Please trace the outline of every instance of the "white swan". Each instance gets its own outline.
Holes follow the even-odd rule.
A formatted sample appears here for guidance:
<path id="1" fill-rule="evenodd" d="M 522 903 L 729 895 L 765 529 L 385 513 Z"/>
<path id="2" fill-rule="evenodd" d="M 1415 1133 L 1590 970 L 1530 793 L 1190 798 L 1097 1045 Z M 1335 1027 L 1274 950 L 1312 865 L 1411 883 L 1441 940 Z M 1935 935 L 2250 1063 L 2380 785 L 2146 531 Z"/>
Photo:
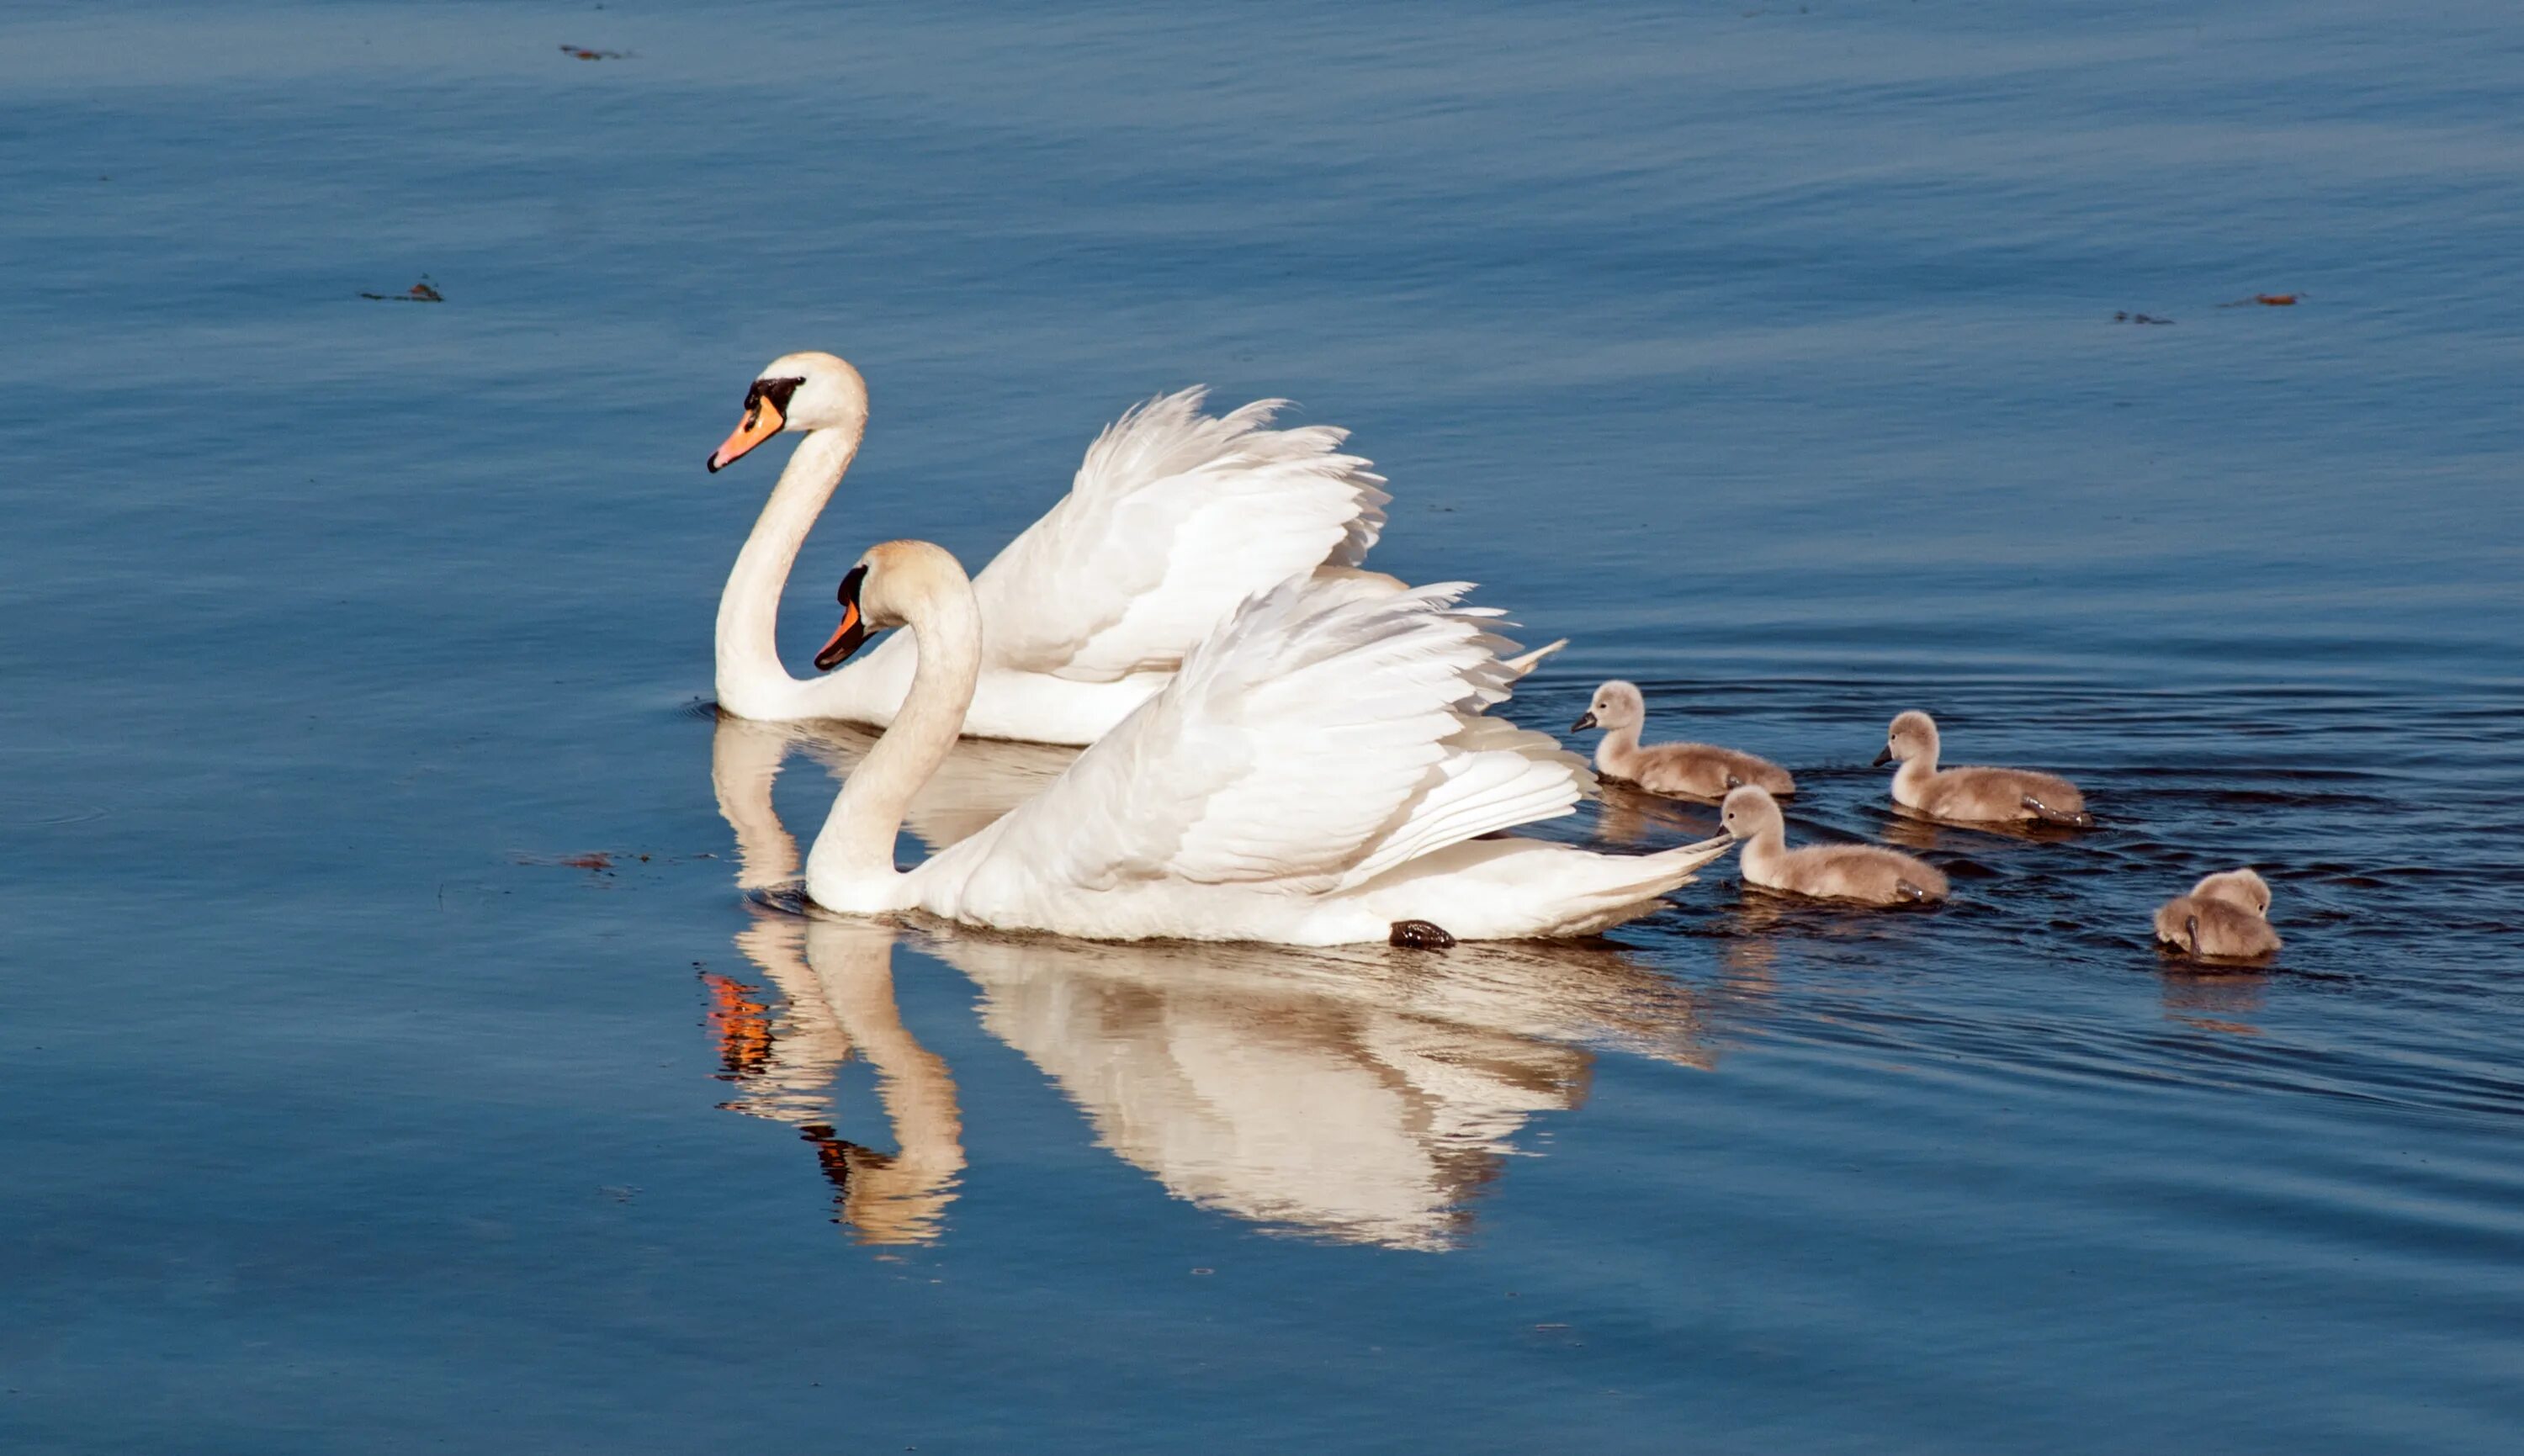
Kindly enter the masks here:
<path id="1" fill-rule="evenodd" d="M 919 909 L 951 921 L 1110 940 L 1168 938 L 1322 946 L 1381 941 L 1420 944 L 1588 934 L 1641 915 L 1727 846 L 1723 838 L 1639 856 L 1613 856 L 1541 841 L 1480 837 L 1568 811 L 1591 787 L 1587 770 L 1549 738 L 1480 714 L 1506 697 L 1517 666 L 1500 658 L 1494 610 L 1455 607 L 1461 584 L 1398 592 L 1333 577 L 1297 576 L 1240 608 L 1188 656 L 1176 678 L 1026 803 L 905 874 L 895 867 L 895 844 L 910 800 L 951 750 L 982 668 L 982 604 L 954 558 L 930 543 L 898 541 L 871 548 L 843 582 L 844 622 L 817 661 L 846 659 L 873 629 L 908 625 L 918 667 L 897 720 L 847 783 L 807 857 L 806 892 L 827 908 L 864 914 Z"/>
<path id="2" fill-rule="evenodd" d="M 1353 572 L 1382 530 L 1386 494 L 1365 460 L 1338 452 L 1346 432 L 1330 427 L 1267 428 L 1282 401 L 1256 402 L 1222 417 L 1204 416 L 1197 388 L 1156 399 L 1129 413 L 1092 445 L 1067 496 L 1005 548 L 975 579 L 984 625 L 982 665 L 964 730 L 974 736 L 1077 745 L 1096 740 L 1167 680 L 1185 653 L 1244 599 L 1311 567 Z M 882 725 L 892 721 L 913 675 L 909 644 L 886 643 L 845 671 L 811 681 L 792 678 L 779 659 L 775 631 L 781 593 L 803 541 L 854 458 L 867 425 L 868 398 L 860 373 L 837 356 L 807 351 L 773 360 L 748 391 L 743 421 L 706 461 L 713 473 L 782 431 L 803 434 L 728 576 L 716 619 L 716 697 L 722 709 L 752 719 L 836 718 Z"/>

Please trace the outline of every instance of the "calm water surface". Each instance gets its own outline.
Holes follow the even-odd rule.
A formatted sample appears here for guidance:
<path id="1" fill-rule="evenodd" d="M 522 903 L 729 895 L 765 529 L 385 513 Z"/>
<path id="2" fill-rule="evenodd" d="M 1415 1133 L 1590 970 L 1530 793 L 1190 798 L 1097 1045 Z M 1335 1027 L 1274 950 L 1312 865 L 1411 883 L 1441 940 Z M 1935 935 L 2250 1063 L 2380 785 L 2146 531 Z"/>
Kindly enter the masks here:
<path id="1" fill-rule="evenodd" d="M 2505 3 L 1510 7 L 860 10 L 842 6 L 89 6 L 24 0 L 0 16 L 0 1449 L 36 1452 L 920 1450 L 2506 1451 L 2524 1424 L 2524 925 L 2519 369 L 2524 369 L 2524 24 Z M 1556 731 L 1605 675 L 1640 679 L 1662 730 L 1743 744 L 1797 769 L 1796 833 L 1906 844 L 1954 872 L 1950 908 L 1875 917 L 1747 897 L 1727 863 L 1608 946 L 1331 954 L 1087 946 L 808 919 L 778 887 L 862 739 L 718 723 L 706 706 L 713 596 L 777 461 L 701 472 L 760 363 L 801 346 L 848 353 L 874 384 L 871 441 L 793 585 L 793 651 L 826 627 L 832 580 L 869 540 L 924 534 L 979 560 L 1045 505 L 1102 420 L 1163 387 L 1296 398 L 1392 476 L 1387 570 L 1476 579 L 1534 636 L 1577 639 L 1511 709 Z M 1937 711 L 1954 754 L 2071 773 L 2107 822 L 2078 838 L 1966 832 L 1894 820 L 1868 758 L 1901 707 Z M 2240 861 L 2269 874 L 2288 949 L 2265 973 L 2194 975 L 2147 944 L 2153 903 Z M 962 754 L 904 848 L 958 835 L 1059 757 L 1004 748 Z M 1620 796 L 1550 832 L 1643 847 L 1708 834 L 1709 809 Z M 369 302 L 428 276 L 444 304 Z"/>

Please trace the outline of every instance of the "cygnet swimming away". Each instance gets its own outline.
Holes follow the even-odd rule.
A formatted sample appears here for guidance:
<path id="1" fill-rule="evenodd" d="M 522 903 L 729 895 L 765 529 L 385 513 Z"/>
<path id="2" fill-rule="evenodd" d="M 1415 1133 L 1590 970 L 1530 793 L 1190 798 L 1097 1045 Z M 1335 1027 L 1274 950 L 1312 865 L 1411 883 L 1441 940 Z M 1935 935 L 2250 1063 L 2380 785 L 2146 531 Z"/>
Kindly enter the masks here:
<path id="1" fill-rule="evenodd" d="M 1745 786 L 1726 794 L 1720 812 L 1724 832 L 1743 845 L 1741 859 L 1743 878 L 1749 884 L 1789 894 L 1884 905 L 1945 900 L 1950 891 L 1947 876 L 1930 864 L 1898 851 L 1874 846 L 1835 845 L 1790 849 L 1785 845 L 1783 816 L 1773 797 L 1759 787 Z"/>
<path id="2" fill-rule="evenodd" d="M 1572 726 L 1573 733 L 1598 727 L 1606 732 L 1594 754 L 1595 769 L 1604 777 L 1632 783 L 1651 794 L 1717 800 L 1738 785 L 1755 785 L 1783 798 L 1796 793 L 1794 781 L 1784 769 L 1757 755 L 1700 743 L 1677 742 L 1642 747 L 1639 741 L 1645 713 L 1643 694 L 1627 681 L 1611 681 L 1597 689 L 1588 711 Z"/>
<path id="3" fill-rule="evenodd" d="M 2066 781 L 2051 774 L 2008 768 L 1970 766 L 1939 770 L 1939 731 L 1927 713 L 1915 710 L 1901 712 L 1890 724 L 1885 749 L 1872 760 L 1876 766 L 1898 759 L 1902 765 L 1893 778 L 1892 797 L 1898 804 L 1951 821 L 2040 821 L 2082 828 L 2094 826 L 2094 817 L 2085 810 L 2082 793 Z"/>
<path id="4" fill-rule="evenodd" d="M 2250 867 L 2208 875 L 2189 894 L 2163 904 L 2154 917 L 2157 940 L 2205 957 L 2257 958 L 2276 952 L 2282 942 L 2266 919 L 2272 895 L 2265 881 Z"/>

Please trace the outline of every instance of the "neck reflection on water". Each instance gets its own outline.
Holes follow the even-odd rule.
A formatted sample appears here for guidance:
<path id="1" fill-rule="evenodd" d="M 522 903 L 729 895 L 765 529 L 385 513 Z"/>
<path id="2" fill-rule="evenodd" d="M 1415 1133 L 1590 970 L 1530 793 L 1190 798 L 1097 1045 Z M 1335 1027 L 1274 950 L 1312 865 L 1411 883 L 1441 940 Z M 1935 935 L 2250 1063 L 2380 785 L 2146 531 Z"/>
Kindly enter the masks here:
<path id="1" fill-rule="evenodd" d="M 772 803 L 772 786 L 792 746 L 844 774 L 872 739 L 858 730 L 721 718 L 713 742 L 713 784 L 734 834 L 752 917 L 735 946 L 769 988 L 705 973 L 733 1110 L 798 1126 L 838 1189 L 837 1217 L 860 1242 L 900 1245 L 939 1238 L 965 1164 L 961 1107 L 950 1068 L 910 1035 L 894 1003 L 891 959 L 898 939 L 959 969 L 980 990 L 980 1026 L 1036 1064 L 1087 1116 L 1100 1144 L 1196 1206 L 1276 1228 L 1341 1241 L 1441 1250 L 1470 1228 L 1469 1199 L 1499 1175 L 1530 1118 L 1582 1103 L 1598 1047 L 1704 1068 L 1714 1060 L 1688 993 L 1611 947 L 1563 944 L 1467 945 L 1442 957 L 1380 946 L 1318 950 L 1182 943 L 1108 944 L 833 918 L 784 891 L 801 861 Z M 1036 791 L 1071 752 L 965 740 L 913 807 L 908 826 L 932 853 L 977 831 Z M 853 1054 L 870 1063 L 895 1153 L 838 1137 L 850 1118 L 833 1103 L 832 1081 Z"/>

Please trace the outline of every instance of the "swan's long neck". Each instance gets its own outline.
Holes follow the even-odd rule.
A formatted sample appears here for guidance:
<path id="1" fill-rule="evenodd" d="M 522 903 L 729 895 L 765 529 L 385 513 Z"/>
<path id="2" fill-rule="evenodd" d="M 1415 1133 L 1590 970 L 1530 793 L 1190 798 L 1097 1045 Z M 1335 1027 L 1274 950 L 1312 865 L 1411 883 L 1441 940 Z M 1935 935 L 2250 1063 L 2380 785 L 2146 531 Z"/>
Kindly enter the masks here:
<path id="1" fill-rule="evenodd" d="M 1599 771 L 1623 778 L 1633 777 L 1629 772 L 1639 749 L 1642 725 L 1635 723 L 1625 726 L 1609 729 L 1597 747 L 1595 762 Z"/>
<path id="2" fill-rule="evenodd" d="M 977 684 L 981 659 L 981 626 L 977 599 L 960 572 L 923 592 L 904 614 L 916 651 L 916 669 L 899 713 L 860 764 L 849 776 L 808 856 L 805 876 L 810 897 L 830 909 L 865 912 L 900 908 L 907 904 L 905 879 L 895 867 L 894 849 L 910 801 L 953 749 Z"/>
<path id="3" fill-rule="evenodd" d="M 774 807 L 772 791 L 790 745 L 789 736 L 779 728 L 722 714 L 713 730 L 711 778 L 720 812 L 735 833 L 739 888 L 758 889 L 796 880 L 799 867 L 797 845 L 784 828 Z"/>
<path id="4" fill-rule="evenodd" d="M 1772 872 L 1787 852 L 1783 824 L 1773 822 L 1746 840 L 1739 858 L 1747 878 L 1758 884 L 1772 879 Z"/>
<path id="5" fill-rule="evenodd" d="M 717 615 L 715 637 L 715 693 L 721 706 L 744 717 L 780 716 L 784 700 L 803 688 L 783 666 L 777 652 L 776 623 L 783 588 L 804 541 L 852 461 L 863 435 L 863 425 L 810 431 L 801 440 L 762 510 L 725 583 Z"/>
<path id="6" fill-rule="evenodd" d="M 1895 772 L 1894 793 L 1897 801 L 1908 801 L 1917 799 L 1938 773 L 1939 747 L 1932 742 L 1918 754 L 1902 762 Z"/>

